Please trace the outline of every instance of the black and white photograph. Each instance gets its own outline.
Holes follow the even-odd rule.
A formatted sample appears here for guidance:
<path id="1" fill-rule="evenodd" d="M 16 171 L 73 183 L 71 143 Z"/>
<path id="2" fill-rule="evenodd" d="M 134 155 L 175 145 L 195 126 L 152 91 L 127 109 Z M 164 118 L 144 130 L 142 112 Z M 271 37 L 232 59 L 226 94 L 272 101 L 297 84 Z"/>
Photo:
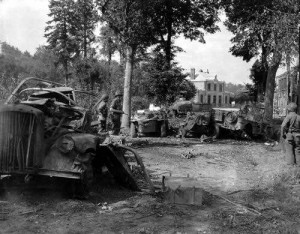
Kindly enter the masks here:
<path id="1" fill-rule="evenodd" d="M 277 234 L 300 234 L 300 0 L 0 0 L 0 233 L 19 234 L 43 233 L 58 234 Z"/>

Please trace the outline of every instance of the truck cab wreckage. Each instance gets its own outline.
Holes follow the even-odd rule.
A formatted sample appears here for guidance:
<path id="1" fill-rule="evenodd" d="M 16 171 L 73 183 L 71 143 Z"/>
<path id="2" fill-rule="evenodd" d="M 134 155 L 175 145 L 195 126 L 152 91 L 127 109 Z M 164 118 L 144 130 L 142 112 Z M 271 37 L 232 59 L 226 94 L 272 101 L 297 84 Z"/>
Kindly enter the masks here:
<path id="1" fill-rule="evenodd" d="M 23 79 L 6 101 L 0 108 L 0 175 L 43 176 L 67 178 L 76 183 L 76 191 L 82 194 L 87 193 L 96 175 L 102 173 L 102 167 L 106 167 L 118 183 L 125 187 L 137 191 L 141 189 L 134 177 L 131 168 L 130 161 L 125 155 L 131 155 L 135 162 L 142 170 L 142 174 L 152 190 L 153 187 L 142 161 L 138 154 L 132 149 L 123 145 L 107 142 L 107 137 L 94 134 L 91 127 L 92 120 L 90 111 L 81 107 L 76 103 L 75 90 L 58 83 L 41 79 L 32 77 Z M 1 186 L 1 176 L 0 178 L 0 188 Z"/>

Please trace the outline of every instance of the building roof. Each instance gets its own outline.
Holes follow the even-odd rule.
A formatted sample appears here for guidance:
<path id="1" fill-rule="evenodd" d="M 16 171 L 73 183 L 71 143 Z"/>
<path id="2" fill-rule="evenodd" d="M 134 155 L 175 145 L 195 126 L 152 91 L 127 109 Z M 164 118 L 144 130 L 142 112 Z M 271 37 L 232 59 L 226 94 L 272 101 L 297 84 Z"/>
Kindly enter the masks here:
<path id="1" fill-rule="evenodd" d="M 189 74 L 186 78 L 187 80 L 192 81 L 215 81 L 215 80 L 220 82 L 224 82 L 217 79 L 217 75 L 214 75 L 207 72 L 203 72 L 201 69 L 200 72 L 196 74 L 195 75 L 195 79 L 191 79 L 191 74 Z"/>

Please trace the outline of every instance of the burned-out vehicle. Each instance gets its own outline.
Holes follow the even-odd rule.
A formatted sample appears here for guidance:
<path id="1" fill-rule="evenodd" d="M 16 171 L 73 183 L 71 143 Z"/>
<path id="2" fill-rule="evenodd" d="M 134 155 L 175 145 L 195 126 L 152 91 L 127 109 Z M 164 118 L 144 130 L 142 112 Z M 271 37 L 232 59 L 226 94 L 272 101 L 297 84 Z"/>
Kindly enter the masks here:
<path id="1" fill-rule="evenodd" d="M 0 144 L 0 175 L 25 176 L 28 178 L 36 176 L 45 176 L 65 178 L 69 179 L 74 187 L 73 192 L 81 194 L 87 193 L 89 186 L 98 175 L 102 173 L 102 168 L 105 166 L 114 177 L 116 181 L 129 188 L 135 190 L 140 190 L 133 176 L 128 162 L 124 155 L 127 151 L 131 151 L 139 165 L 143 168 L 142 162 L 137 154 L 130 148 L 108 142 L 106 138 L 93 133 L 91 129 L 91 120 L 89 111 L 82 107 L 78 106 L 75 95 L 76 91 L 61 84 L 36 78 L 26 78 L 19 84 L 4 104 L 0 108 L 0 127 L 1 131 Z"/>
<path id="2" fill-rule="evenodd" d="M 180 123 L 179 131 L 178 132 L 178 136 L 183 137 L 191 136 L 192 137 L 200 137 L 204 135 L 208 137 L 218 137 L 219 133 L 219 129 L 218 128 L 215 124 L 214 117 L 214 113 L 212 109 L 210 109 L 210 110 L 198 112 L 188 112 L 185 119 Z"/>
<path id="3" fill-rule="evenodd" d="M 138 112 L 132 117 L 131 122 L 130 133 L 132 138 L 138 137 L 149 136 L 155 136 L 166 137 L 168 132 L 168 121 L 166 112 L 161 110 L 159 111 L 154 111 L 144 110 L 140 113 Z"/>
<path id="4" fill-rule="evenodd" d="M 176 101 L 175 101 L 173 105 L 171 105 L 170 110 L 172 112 L 173 116 L 184 116 L 189 112 L 206 112 L 211 110 L 212 106 L 211 104 L 196 103 L 191 101 L 180 99 Z"/>
<path id="5" fill-rule="evenodd" d="M 214 108 L 214 112 L 216 124 L 219 128 L 228 130 L 232 132 L 232 133 L 241 137 L 250 139 L 254 137 L 267 136 L 271 138 L 275 134 L 273 127 L 270 123 L 266 123 L 263 121 L 264 107 L 257 105 L 254 104 L 250 105 L 245 105 L 240 108 Z"/>

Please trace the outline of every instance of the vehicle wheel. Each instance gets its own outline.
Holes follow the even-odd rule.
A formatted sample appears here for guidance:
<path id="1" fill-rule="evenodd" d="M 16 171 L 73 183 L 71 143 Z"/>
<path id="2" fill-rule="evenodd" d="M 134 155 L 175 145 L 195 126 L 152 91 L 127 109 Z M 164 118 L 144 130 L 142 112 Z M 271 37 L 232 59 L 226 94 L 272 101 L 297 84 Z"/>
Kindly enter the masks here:
<path id="1" fill-rule="evenodd" d="M 136 128 L 135 123 L 131 123 L 130 130 L 130 134 L 131 138 L 136 138 L 137 136 L 137 132 Z"/>
<path id="2" fill-rule="evenodd" d="M 160 130 L 160 136 L 162 137 L 166 137 L 167 135 L 167 123 L 168 122 L 164 121 L 161 123 Z"/>
<path id="3" fill-rule="evenodd" d="M 245 136 L 245 138 L 249 139 L 253 138 L 253 131 L 252 126 L 253 125 L 249 124 L 247 125 L 246 125 L 243 131 L 243 132 Z"/>
<path id="4" fill-rule="evenodd" d="M 212 127 L 212 128 L 210 136 L 217 139 L 220 137 L 220 128 L 218 124 L 214 124 Z"/>
<path id="5" fill-rule="evenodd" d="M 0 177 L 0 195 L 3 195 L 5 191 L 4 188 L 4 184 L 1 178 L 1 175 Z"/>
<path id="6" fill-rule="evenodd" d="M 89 163 L 85 165 L 85 169 L 81 179 L 79 180 L 73 180 L 72 183 L 73 197 L 80 199 L 86 199 L 89 197 L 89 193 L 91 188 L 93 184 L 94 175 L 94 171 L 91 163 Z"/>

